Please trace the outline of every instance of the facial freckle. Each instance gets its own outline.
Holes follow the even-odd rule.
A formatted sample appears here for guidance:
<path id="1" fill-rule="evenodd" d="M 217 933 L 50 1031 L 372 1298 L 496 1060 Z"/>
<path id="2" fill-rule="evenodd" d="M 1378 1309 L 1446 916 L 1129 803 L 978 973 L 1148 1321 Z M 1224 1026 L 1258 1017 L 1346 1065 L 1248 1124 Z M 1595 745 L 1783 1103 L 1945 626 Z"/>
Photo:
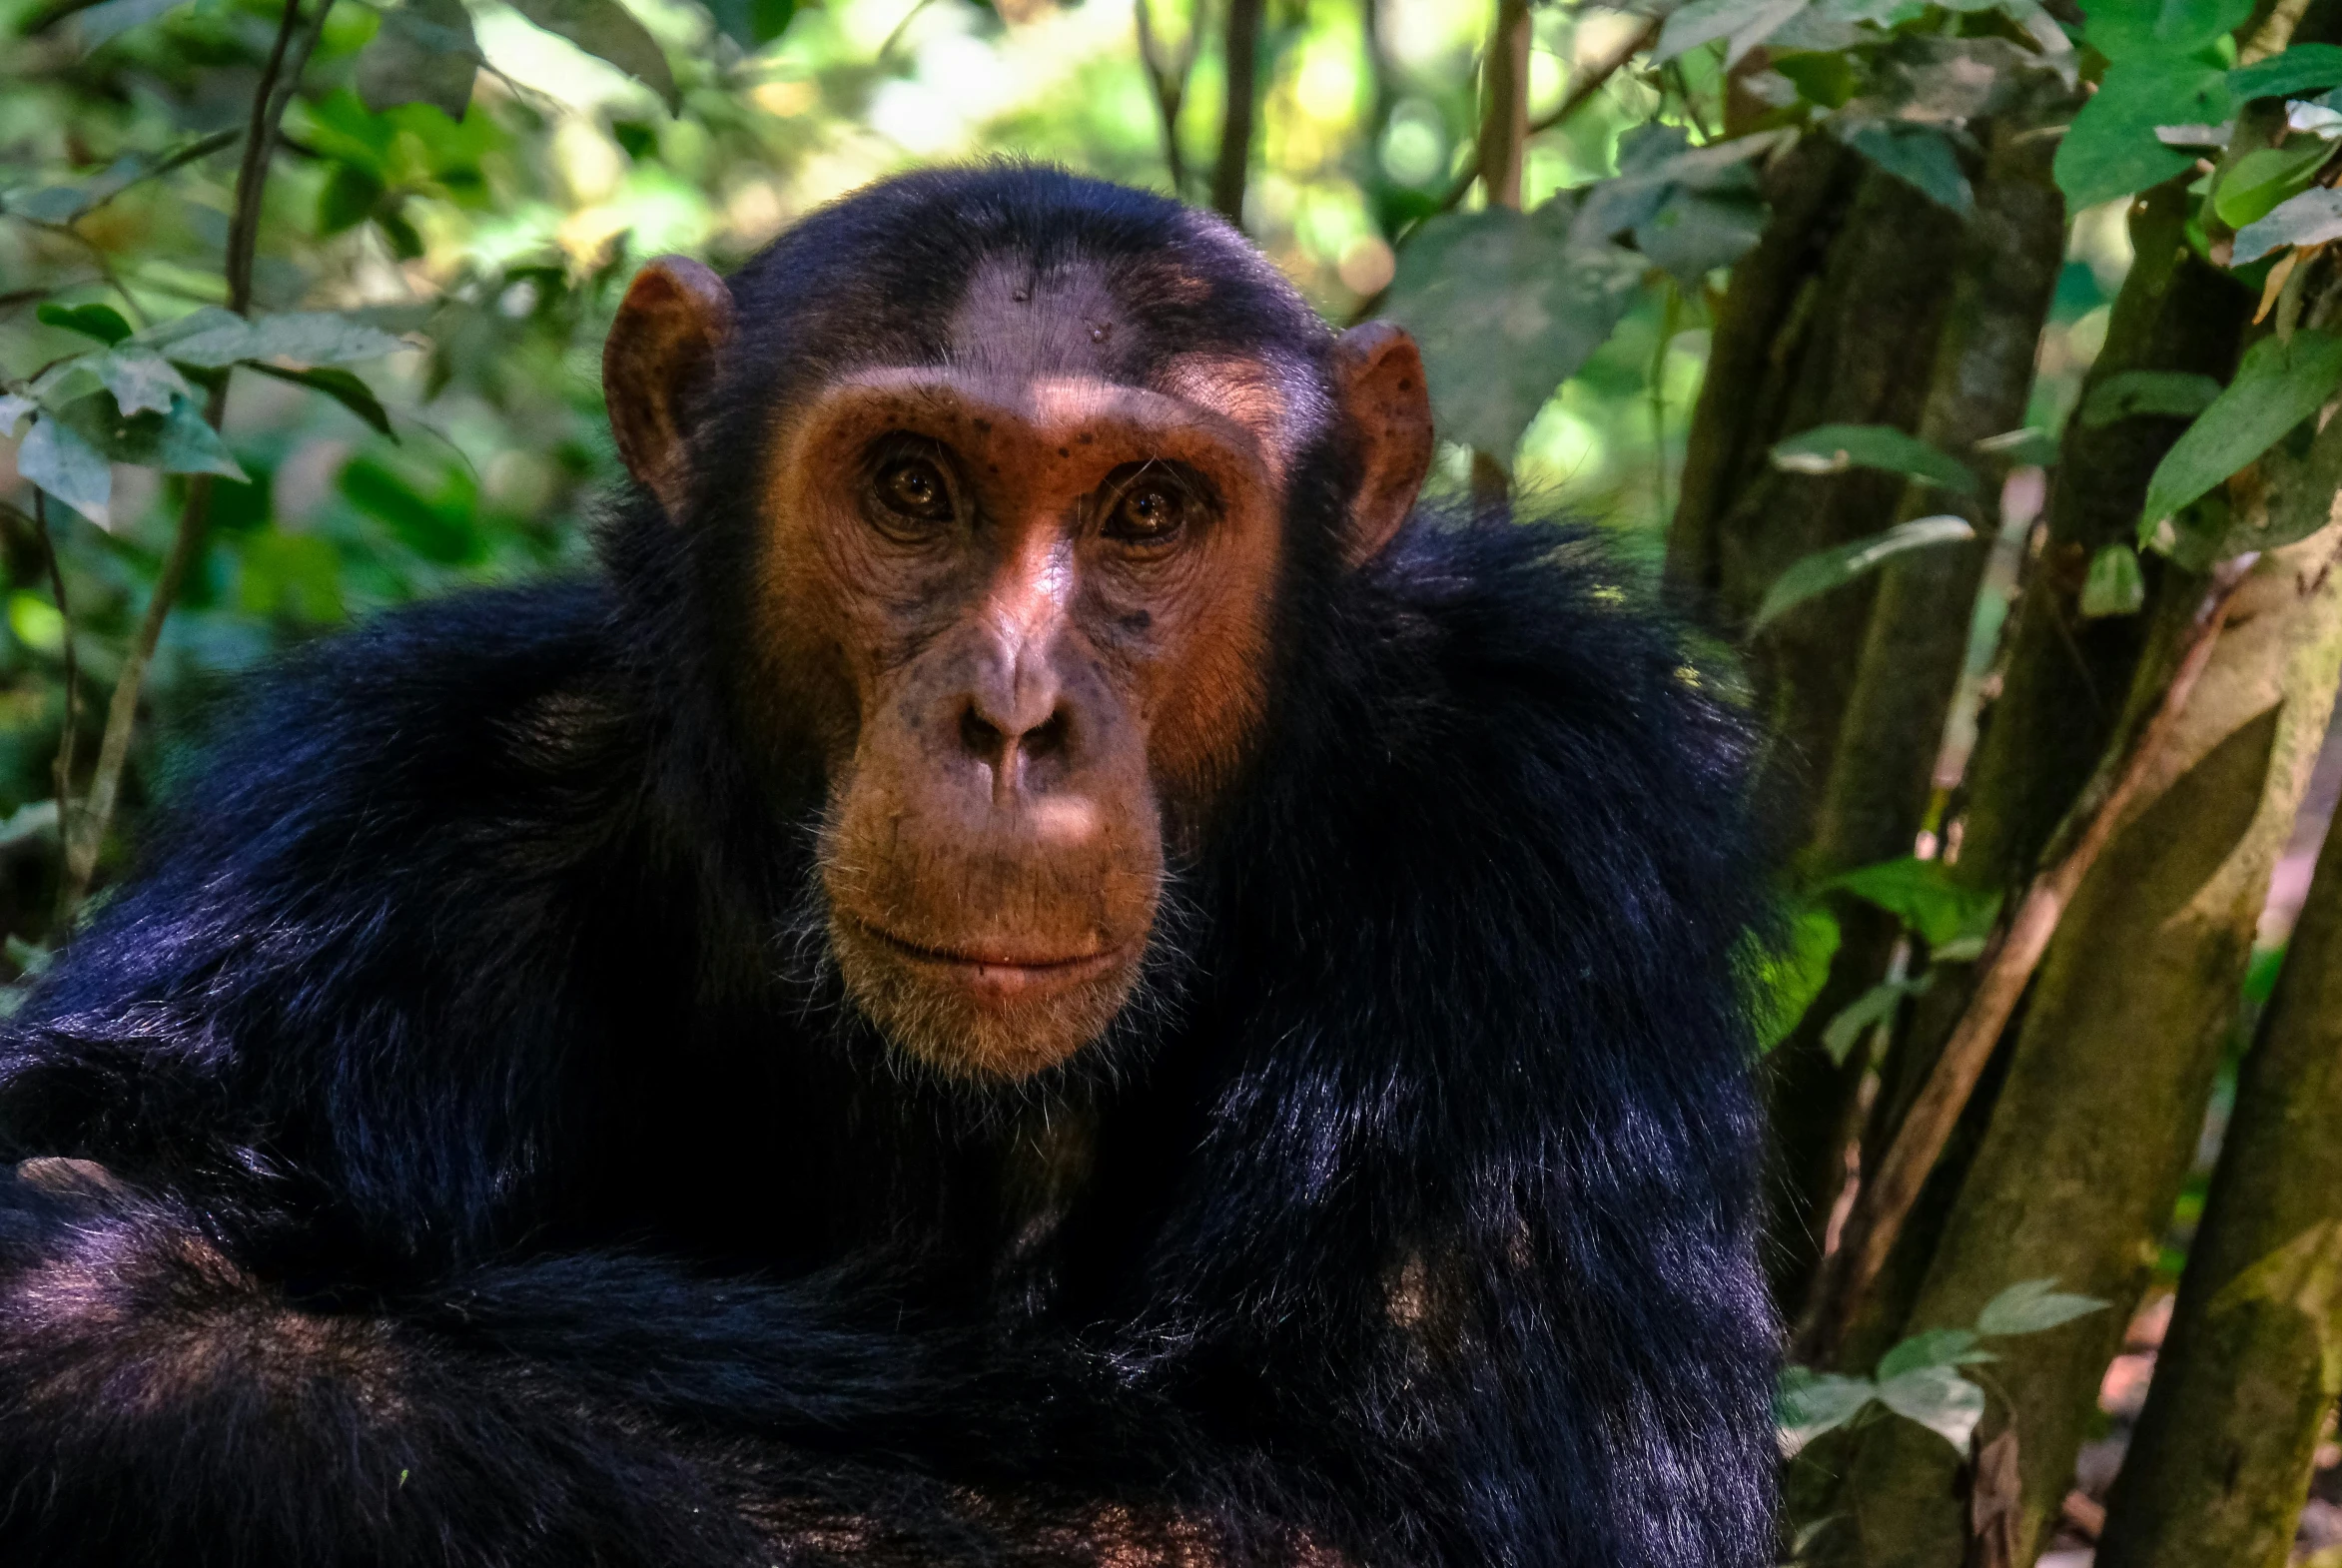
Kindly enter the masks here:
<path id="1" fill-rule="evenodd" d="M 1059 446 L 1058 453 L 1061 458 L 1070 457 L 1070 448 L 1066 446 Z"/>
<path id="2" fill-rule="evenodd" d="M 1092 432 L 1085 431 L 1078 434 L 1077 439 L 1078 443 L 1087 445 L 1094 443 L 1095 437 Z"/>

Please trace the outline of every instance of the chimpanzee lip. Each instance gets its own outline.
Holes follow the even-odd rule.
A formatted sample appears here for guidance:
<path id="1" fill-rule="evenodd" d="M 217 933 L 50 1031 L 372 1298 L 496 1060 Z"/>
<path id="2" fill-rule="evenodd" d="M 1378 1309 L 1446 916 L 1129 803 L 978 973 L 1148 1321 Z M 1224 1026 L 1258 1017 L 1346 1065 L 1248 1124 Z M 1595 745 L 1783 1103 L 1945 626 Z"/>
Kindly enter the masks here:
<path id="1" fill-rule="evenodd" d="M 977 977 L 996 972 L 1005 978 L 1021 976 L 1067 984 L 1112 969 L 1124 955 L 1124 946 L 1108 947 L 1092 953 L 1041 959 L 964 950 L 910 941 L 866 920 L 854 918 L 854 924 L 889 947 L 916 962 L 963 971 Z"/>

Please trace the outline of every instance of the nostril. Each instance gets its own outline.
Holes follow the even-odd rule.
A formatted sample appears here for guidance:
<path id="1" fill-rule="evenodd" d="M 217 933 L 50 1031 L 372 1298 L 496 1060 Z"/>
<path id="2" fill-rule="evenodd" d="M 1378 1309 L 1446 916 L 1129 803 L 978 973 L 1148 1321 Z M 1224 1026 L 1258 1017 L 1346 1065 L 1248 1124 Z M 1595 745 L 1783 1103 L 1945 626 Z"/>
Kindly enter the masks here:
<path id="1" fill-rule="evenodd" d="M 1067 712 L 1062 708 L 1053 712 L 1049 718 L 1021 738 L 1020 746 L 1032 759 L 1053 758 L 1063 754 L 1068 744 L 1070 727 Z"/>
<path id="2" fill-rule="evenodd" d="M 963 746 L 971 754 L 981 759 L 998 764 L 1006 748 L 1007 738 L 999 728 L 987 720 L 972 705 L 963 710 L 960 722 L 960 733 Z"/>

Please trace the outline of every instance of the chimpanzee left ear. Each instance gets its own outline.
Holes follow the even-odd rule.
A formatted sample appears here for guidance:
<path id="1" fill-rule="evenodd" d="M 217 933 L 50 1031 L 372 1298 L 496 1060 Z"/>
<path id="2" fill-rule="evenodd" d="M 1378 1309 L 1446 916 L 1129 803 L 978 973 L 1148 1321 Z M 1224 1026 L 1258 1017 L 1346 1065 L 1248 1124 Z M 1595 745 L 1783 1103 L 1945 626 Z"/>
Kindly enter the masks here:
<path id="1" fill-rule="evenodd" d="M 1360 444 L 1364 472 L 1351 511 L 1344 553 L 1351 565 L 1361 565 L 1379 553 L 1411 513 L 1434 452 L 1433 418 L 1418 346 L 1404 330 L 1388 322 L 1369 322 L 1345 331 L 1335 343 L 1330 368 L 1336 395 Z"/>
<path id="2" fill-rule="evenodd" d="M 605 345 L 603 371 L 605 394 L 615 443 L 629 470 L 658 497 L 672 521 L 682 518 L 689 491 L 689 449 L 684 426 L 688 412 L 713 376 L 720 351 L 732 332 L 733 301 L 725 282 L 700 262 L 669 255 L 651 261 L 634 280 L 622 302 Z"/>

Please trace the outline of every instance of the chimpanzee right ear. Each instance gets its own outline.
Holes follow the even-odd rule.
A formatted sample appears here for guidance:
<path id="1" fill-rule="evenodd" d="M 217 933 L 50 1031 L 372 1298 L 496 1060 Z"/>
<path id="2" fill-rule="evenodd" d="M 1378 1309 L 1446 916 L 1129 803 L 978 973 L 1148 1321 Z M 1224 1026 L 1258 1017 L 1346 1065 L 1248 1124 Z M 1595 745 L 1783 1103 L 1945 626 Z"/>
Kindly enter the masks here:
<path id="1" fill-rule="evenodd" d="M 689 451 L 683 419 L 711 379 L 733 323 L 733 300 L 725 283 L 702 263 L 669 255 L 651 261 L 634 280 L 622 302 L 605 345 L 603 369 L 605 394 L 615 443 L 630 472 L 656 495 L 672 520 L 682 518 L 689 491 Z"/>

